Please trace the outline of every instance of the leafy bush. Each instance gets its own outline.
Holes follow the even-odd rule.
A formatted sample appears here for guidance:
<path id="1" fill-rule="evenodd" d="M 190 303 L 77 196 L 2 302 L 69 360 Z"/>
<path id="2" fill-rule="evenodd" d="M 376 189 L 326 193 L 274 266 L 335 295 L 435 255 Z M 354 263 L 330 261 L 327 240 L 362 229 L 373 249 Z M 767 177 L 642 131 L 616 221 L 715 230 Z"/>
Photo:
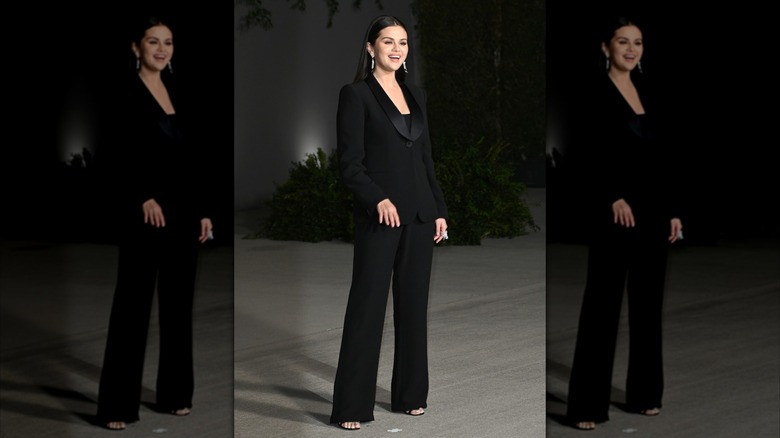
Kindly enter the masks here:
<path id="1" fill-rule="evenodd" d="M 508 143 L 502 141 L 486 148 L 481 142 L 467 147 L 462 146 L 444 149 L 436 165 L 437 176 L 445 195 L 450 215 L 448 223 L 451 233 L 448 243 L 458 245 L 478 245 L 484 237 L 510 237 L 522 235 L 537 228 L 523 199 L 525 186 L 514 179 L 513 169 L 503 157 Z M 259 235 L 278 240 L 293 240 L 315 242 L 338 239 L 351 242 L 354 230 L 352 198 L 339 177 L 338 163 L 335 151 L 329 156 L 319 148 L 316 154 L 307 154 L 305 161 L 293 164 L 288 181 L 278 186 L 269 205 L 271 212 L 265 223 L 264 232 Z"/>
<path id="2" fill-rule="evenodd" d="M 303 162 L 293 163 L 288 181 L 281 185 L 277 185 L 277 189 L 268 204 L 271 212 L 264 225 L 265 237 L 277 240 L 292 240 L 315 242 L 337 239 L 352 241 L 354 226 L 352 217 L 353 211 L 352 197 L 340 179 L 337 159 L 335 151 L 329 156 L 319 148 L 316 153 L 308 154 Z"/>
<path id="3" fill-rule="evenodd" d="M 479 245 L 482 239 L 488 237 L 512 237 L 526 234 L 531 230 L 538 229 L 523 198 L 526 190 L 525 184 L 515 180 L 513 168 L 504 157 L 508 143 L 502 141 L 485 148 L 481 139 L 477 144 L 466 147 L 439 148 L 440 156 L 436 163 L 437 178 L 444 192 L 449 211 L 449 242 L 458 245 Z"/>

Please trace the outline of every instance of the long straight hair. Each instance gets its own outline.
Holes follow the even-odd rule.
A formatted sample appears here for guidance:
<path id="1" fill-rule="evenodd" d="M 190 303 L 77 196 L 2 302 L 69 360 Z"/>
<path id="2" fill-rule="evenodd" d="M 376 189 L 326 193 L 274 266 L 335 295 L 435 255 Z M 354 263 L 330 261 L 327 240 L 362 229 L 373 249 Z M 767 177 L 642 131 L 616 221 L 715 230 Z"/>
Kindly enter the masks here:
<path id="1" fill-rule="evenodd" d="M 356 74 L 353 83 L 357 83 L 363 81 L 372 73 L 371 63 L 371 59 L 366 47 L 366 43 L 370 43 L 373 46 L 376 42 L 380 33 L 384 28 L 392 26 L 400 26 L 408 33 L 408 29 L 397 17 L 386 15 L 375 18 L 370 24 L 366 33 L 365 37 L 361 43 L 359 60 Z M 406 73 L 403 68 L 399 68 L 395 73 L 397 81 L 404 82 L 406 78 Z M 407 60 L 411 52 L 410 36 L 407 40 L 409 50 L 407 54 Z"/>

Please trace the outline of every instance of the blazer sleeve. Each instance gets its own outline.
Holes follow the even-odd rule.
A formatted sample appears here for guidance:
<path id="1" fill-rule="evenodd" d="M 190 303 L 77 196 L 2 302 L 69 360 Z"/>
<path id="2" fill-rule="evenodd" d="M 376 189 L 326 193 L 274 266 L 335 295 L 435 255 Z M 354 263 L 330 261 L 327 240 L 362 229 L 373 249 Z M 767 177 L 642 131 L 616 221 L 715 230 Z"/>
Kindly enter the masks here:
<path id="1" fill-rule="evenodd" d="M 432 157 L 432 148 L 428 126 L 427 117 L 427 94 L 420 88 L 421 101 L 420 103 L 425 119 L 425 130 L 424 134 L 425 142 L 423 146 L 423 159 L 429 184 L 435 200 L 438 214 L 438 218 L 448 219 L 448 210 L 445 201 L 443 192 L 439 185 L 436 175 L 434 163 Z"/>
<path id="2" fill-rule="evenodd" d="M 119 193 L 118 205 L 125 214 L 132 213 L 134 218 L 142 213 L 142 203 L 153 198 L 161 202 L 159 175 L 154 154 L 154 148 L 149 144 L 155 138 L 154 133 L 150 126 L 153 115 L 142 99 L 144 90 L 130 78 L 120 86 L 110 107 L 109 136 L 112 150 L 109 157 L 111 172 L 110 178 Z"/>
<path id="3" fill-rule="evenodd" d="M 337 116 L 337 150 L 342 178 L 346 186 L 354 195 L 356 202 L 372 213 L 376 211 L 377 204 L 388 197 L 382 189 L 372 179 L 368 173 L 363 161 L 365 157 L 365 106 L 354 85 L 345 85 L 340 92 Z"/>
<path id="4" fill-rule="evenodd" d="M 128 201 L 136 210 L 141 211 L 143 203 L 151 199 L 164 204 L 164 197 L 160 190 L 160 170 L 150 162 L 154 160 L 154 156 L 146 144 L 151 140 L 142 138 L 137 134 L 149 130 L 140 130 L 136 124 L 135 128 L 127 125 L 126 136 L 121 147 L 121 159 L 122 177 Z"/>
<path id="5" fill-rule="evenodd" d="M 585 148 L 582 172 L 579 176 L 581 185 L 577 190 L 591 202 L 590 209 L 599 217 L 611 217 L 613 203 L 620 199 L 625 199 L 630 205 L 633 203 L 630 184 L 632 169 L 629 168 L 624 156 L 626 148 L 626 117 L 621 110 L 625 105 L 622 97 L 609 78 L 598 78 L 597 86 L 592 86 L 586 95 L 586 100 L 582 102 L 578 112 L 589 115 L 579 134 Z"/>

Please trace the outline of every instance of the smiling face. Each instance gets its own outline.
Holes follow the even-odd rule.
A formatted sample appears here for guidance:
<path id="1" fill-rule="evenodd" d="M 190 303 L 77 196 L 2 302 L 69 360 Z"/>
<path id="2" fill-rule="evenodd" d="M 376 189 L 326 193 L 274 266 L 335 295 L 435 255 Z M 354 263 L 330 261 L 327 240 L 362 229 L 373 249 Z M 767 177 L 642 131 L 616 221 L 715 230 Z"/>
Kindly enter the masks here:
<path id="1" fill-rule="evenodd" d="M 608 45 L 602 42 L 602 50 L 610 62 L 610 70 L 616 70 L 622 72 L 629 72 L 635 68 L 641 59 L 643 51 L 643 47 L 642 34 L 638 27 L 631 25 L 627 25 L 617 29 L 614 34 Z"/>
<path id="2" fill-rule="evenodd" d="M 167 66 L 173 55 L 173 39 L 171 30 L 167 26 L 161 25 L 148 28 L 140 42 L 132 44 L 132 49 L 136 56 L 140 62 L 140 69 L 149 72 L 160 72 Z"/>
<path id="3" fill-rule="evenodd" d="M 367 49 L 370 55 L 374 58 L 375 64 L 375 71 L 378 70 L 385 72 L 394 72 L 398 70 L 406 59 L 408 52 L 408 43 L 406 30 L 401 26 L 388 26 L 381 30 L 376 40 L 373 44 L 371 42 L 367 43 Z"/>

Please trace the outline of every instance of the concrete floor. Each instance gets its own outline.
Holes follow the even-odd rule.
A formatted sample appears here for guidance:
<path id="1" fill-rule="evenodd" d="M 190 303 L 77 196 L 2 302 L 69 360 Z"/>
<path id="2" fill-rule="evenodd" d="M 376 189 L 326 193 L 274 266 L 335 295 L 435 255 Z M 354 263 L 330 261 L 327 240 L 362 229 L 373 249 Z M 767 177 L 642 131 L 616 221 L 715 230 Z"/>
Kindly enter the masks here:
<path id="1" fill-rule="evenodd" d="M 0 338 L 0 437 L 98 437 L 116 433 L 94 425 L 98 385 L 116 276 L 117 248 L 111 245 L 54 243 L 4 240 L 0 245 L 0 309 L 2 334 Z M 195 387 L 193 412 L 190 416 L 181 418 L 155 412 L 153 403 L 158 349 L 158 333 L 155 313 L 149 333 L 139 422 L 131 424 L 122 436 L 213 437 L 232 436 L 233 375 L 232 370 L 233 308 L 232 281 L 232 247 L 206 247 L 201 252 L 194 311 Z"/>
<path id="2" fill-rule="evenodd" d="M 724 241 L 715 246 L 680 246 L 671 251 L 665 300 L 664 331 L 665 390 L 662 414 L 652 418 L 628 413 L 622 410 L 627 362 L 627 335 L 625 298 L 615 363 L 610 420 L 587 434 L 594 437 L 614 437 L 623 436 L 707 438 L 728 437 L 780 437 L 780 246 L 777 241 Z M 554 244 L 547 247 L 547 437 L 575 437 L 584 433 L 567 426 L 563 420 L 568 382 L 584 282 L 587 253 L 586 246 Z"/>
<path id="3" fill-rule="evenodd" d="M 365 424 L 359 436 L 458 437 L 563 437 L 583 434 L 563 424 L 567 386 L 585 270 L 585 249 L 582 245 L 545 244 L 545 229 L 522 238 L 489 240 L 479 247 L 441 247 L 435 251 L 429 324 L 431 383 L 428 413 L 419 419 L 389 412 L 389 389 L 393 342 L 391 324 L 387 324 L 378 379 L 376 421 Z M 202 250 L 195 305 L 196 385 L 194 412 L 187 418 L 175 418 L 152 410 L 158 332 L 154 323 L 150 331 L 140 422 L 133 424 L 122 436 L 217 437 L 272 437 L 343 436 L 341 431 L 327 424 L 351 267 L 351 245 L 336 243 L 313 244 L 240 239 L 248 230 L 236 227 L 236 248 L 214 247 Z M 665 309 L 665 357 L 666 385 L 663 414 L 653 419 L 622 412 L 626 354 L 626 327 L 622 327 L 616 360 L 611 418 L 589 436 L 702 437 L 777 437 L 780 433 L 780 244 L 776 241 L 732 241 L 713 246 L 680 246 L 671 253 Z M 93 437 L 112 433 L 92 424 L 116 267 L 116 248 L 110 245 L 0 241 L 0 437 Z M 530 191 L 537 221 L 544 225 L 543 191 Z"/>
<path id="4" fill-rule="evenodd" d="M 544 231 L 513 239 L 488 239 L 479 247 L 440 247 L 435 250 L 429 316 L 430 390 L 427 413 L 419 419 L 389 411 L 393 337 L 391 307 L 387 313 L 379 370 L 375 421 L 364 424 L 359 436 L 456 437 L 535 437 L 544 436 L 544 282 L 545 278 Z M 316 437 L 343 436 L 344 432 L 328 423 L 331 408 L 332 392 L 351 273 L 352 245 L 340 243 L 307 243 L 260 240 L 236 240 L 235 431 L 237 437 Z M 543 225 L 543 190 L 529 193 L 536 220 Z"/>

